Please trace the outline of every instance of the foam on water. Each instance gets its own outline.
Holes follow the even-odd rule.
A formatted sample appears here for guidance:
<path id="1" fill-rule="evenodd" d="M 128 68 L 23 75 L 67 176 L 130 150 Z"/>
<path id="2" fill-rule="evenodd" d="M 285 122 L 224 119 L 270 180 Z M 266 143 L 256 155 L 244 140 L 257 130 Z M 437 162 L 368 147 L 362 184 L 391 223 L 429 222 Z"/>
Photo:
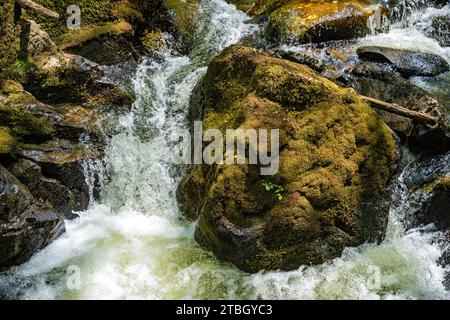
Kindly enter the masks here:
<path id="1" fill-rule="evenodd" d="M 81 214 L 79 219 L 67 222 L 67 232 L 23 265 L 12 269 L 0 276 L 0 296 L 11 298 L 36 299 L 50 298 L 87 299 L 99 298 L 120 299 L 228 299 L 239 298 L 314 299 L 356 299 L 441 298 L 448 297 L 442 282 L 445 270 L 436 263 L 442 251 L 434 241 L 440 234 L 419 228 L 406 233 L 401 220 L 407 207 L 402 175 L 398 179 L 387 239 L 380 245 L 368 245 L 347 249 L 341 257 L 320 266 L 303 267 L 291 272 L 262 272 L 250 275 L 214 258 L 212 254 L 199 247 L 193 239 L 194 225 L 182 220 L 175 199 L 175 193 L 181 172 L 166 159 L 178 137 L 177 133 L 186 127 L 185 119 L 190 92 L 205 71 L 208 61 L 225 47 L 257 31 L 257 27 L 246 23 L 248 17 L 222 0 L 202 1 L 195 49 L 190 56 L 180 56 L 166 51 L 159 61 L 143 61 L 135 77 L 134 83 L 137 99 L 131 112 L 120 119 L 121 133 L 112 138 L 106 151 L 108 178 L 100 202 Z M 70 266 L 77 266 L 81 272 L 81 288 L 73 291 L 66 285 L 70 275 L 66 272 Z"/>

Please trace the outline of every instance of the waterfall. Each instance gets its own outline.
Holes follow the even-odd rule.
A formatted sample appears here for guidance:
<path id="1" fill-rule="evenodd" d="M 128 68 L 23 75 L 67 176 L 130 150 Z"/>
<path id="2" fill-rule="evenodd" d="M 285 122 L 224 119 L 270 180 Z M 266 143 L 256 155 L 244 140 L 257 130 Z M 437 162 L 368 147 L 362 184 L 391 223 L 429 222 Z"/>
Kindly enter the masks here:
<path id="1" fill-rule="evenodd" d="M 45 299 L 92 299 L 96 298 L 125 299 L 242 299 L 346 299 L 449 298 L 442 283 L 446 270 L 436 262 L 443 252 L 436 240 L 442 235 L 424 227 L 406 231 L 404 220 L 407 209 L 407 189 L 404 182 L 411 158 L 405 157 L 404 170 L 394 183 L 394 199 L 390 214 L 387 238 L 381 245 L 366 244 L 359 247 L 346 249 L 342 256 L 319 266 L 304 267 L 288 272 L 275 271 L 247 274 L 228 264 L 220 262 L 209 252 L 201 248 L 193 239 L 194 225 L 183 220 L 176 203 L 175 192 L 183 169 L 173 165 L 167 158 L 177 143 L 180 132 L 187 127 L 186 116 L 189 97 L 195 85 L 206 71 L 208 62 L 224 48 L 258 32 L 258 26 L 248 23 L 247 16 L 222 0 L 205 0 L 200 3 L 193 51 L 188 55 L 183 56 L 169 50 L 163 51 L 158 59 L 145 59 L 136 72 L 133 82 L 137 99 L 129 113 L 120 117 L 118 134 L 112 137 L 106 148 L 106 167 L 98 171 L 105 174 L 100 200 L 80 215 L 79 219 L 66 222 L 67 232 L 24 264 L 0 275 L 0 298 Z M 409 41 L 407 37 L 398 40 L 395 30 L 406 30 L 398 24 L 390 34 L 373 36 L 360 41 L 367 42 Z M 437 52 L 447 57 L 448 51 L 434 44 Z M 78 277 L 80 286 L 69 285 L 74 277 Z M 87 168 L 97 164 L 87 163 Z"/>

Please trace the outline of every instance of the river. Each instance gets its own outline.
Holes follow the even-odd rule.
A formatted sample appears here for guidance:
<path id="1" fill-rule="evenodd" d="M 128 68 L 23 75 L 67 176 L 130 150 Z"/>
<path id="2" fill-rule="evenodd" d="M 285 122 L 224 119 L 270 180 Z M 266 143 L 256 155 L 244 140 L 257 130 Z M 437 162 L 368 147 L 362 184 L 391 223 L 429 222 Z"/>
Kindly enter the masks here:
<path id="1" fill-rule="evenodd" d="M 111 138 L 106 149 L 106 165 L 102 172 L 107 175 L 100 199 L 80 214 L 80 218 L 66 223 L 67 232 L 24 264 L 0 275 L 0 296 L 15 299 L 278 299 L 439 299 L 450 297 L 443 284 L 446 270 L 436 262 L 444 251 L 437 240 L 443 235 L 429 227 L 407 230 L 405 221 L 411 208 L 407 202 L 404 180 L 415 158 L 405 150 L 404 169 L 394 184 L 394 202 L 390 213 L 387 238 L 379 245 L 366 244 L 356 248 L 348 248 L 341 257 L 319 266 L 304 267 L 288 272 L 275 271 L 247 274 L 229 264 L 218 261 L 213 255 L 196 244 L 193 238 L 195 224 L 185 221 L 178 209 L 175 194 L 183 169 L 172 165 L 167 156 L 177 142 L 178 134 L 187 127 L 186 116 L 189 97 L 195 85 L 205 72 L 208 62 L 224 48 L 252 35 L 257 37 L 259 26 L 247 22 L 247 16 L 222 0 L 202 1 L 199 10 L 199 19 L 192 52 L 186 57 L 166 50 L 158 60 L 147 59 L 142 62 L 132 80 L 137 98 L 130 112 L 119 119 L 120 133 Z M 435 52 L 450 61 L 450 48 L 441 48 L 436 41 L 425 36 L 426 23 L 414 23 L 413 19 L 435 14 L 450 14 L 449 6 L 442 9 L 429 9 L 414 12 L 394 24 L 389 33 L 370 36 L 357 41 L 362 44 L 383 44 Z M 446 95 L 445 86 L 420 79 L 414 79 L 419 85 Z M 68 270 L 79 270 L 80 287 L 76 288 L 67 285 L 71 278 Z"/>

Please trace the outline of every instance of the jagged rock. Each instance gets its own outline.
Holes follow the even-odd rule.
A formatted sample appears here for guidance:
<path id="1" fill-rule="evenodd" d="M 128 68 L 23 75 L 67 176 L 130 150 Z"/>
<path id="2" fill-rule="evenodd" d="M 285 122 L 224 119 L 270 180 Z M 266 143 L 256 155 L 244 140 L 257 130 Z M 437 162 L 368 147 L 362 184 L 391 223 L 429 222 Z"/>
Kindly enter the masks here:
<path id="1" fill-rule="evenodd" d="M 26 59 L 29 58 L 33 59 L 44 53 L 48 53 L 49 52 L 55 54 L 58 49 L 56 45 L 46 32 L 42 29 L 40 25 L 33 20 L 23 20 L 21 24 L 21 47 L 22 52 L 21 53 L 22 57 Z"/>
<path id="2" fill-rule="evenodd" d="M 22 263 L 29 259 L 35 252 L 47 245 L 53 240 L 64 232 L 64 222 L 61 215 L 56 212 L 51 208 L 43 205 L 34 200 L 28 189 L 24 186 L 0 164 L 0 270 L 15 265 Z"/>
<path id="3" fill-rule="evenodd" d="M 62 139 L 55 138 L 47 142 L 40 144 L 20 144 L 17 148 L 17 154 L 38 164 L 42 169 L 43 176 L 53 179 L 58 180 L 72 192 L 75 202 L 72 206 L 80 210 L 86 209 L 89 203 L 89 186 L 86 182 L 84 171 L 84 162 L 90 157 L 95 157 L 93 151 L 85 149 L 84 147 L 77 143 Z"/>
<path id="4" fill-rule="evenodd" d="M 307 67 L 271 56 L 243 46 L 231 46 L 213 60 L 192 101 L 191 120 L 203 115 L 204 129 L 275 128 L 280 129 L 280 171 L 273 176 L 261 176 L 259 165 L 197 165 L 184 177 L 177 194 L 181 209 L 190 218 L 199 218 L 195 236 L 196 240 L 222 259 L 232 262 L 243 270 L 253 272 L 263 269 L 294 269 L 303 264 L 317 264 L 340 255 L 345 247 L 358 245 L 367 241 L 374 242 L 383 240 L 390 205 L 389 184 L 398 157 L 393 137 L 387 126 L 379 120 L 374 111 L 356 95 L 323 78 Z"/>
<path id="5" fill-rule="evenodd" d="M 450 228 L 450 209 L 448 203 L 450 181 L 449 177 L 450 171 L 450 153 L 449 152 L 439 155 L 424 155 L 407 167 L 403 182 L 407 190 L 407 198 L 404 202 L 408 204 L 408 208 L 405 212 L 406 216 L 404 223 L 410 228 L 414 228 L 420 225 L 425 225 L 433 223 L 443 230 Z"/>
<path id="6" fill-rule="evenodd" d="M 349 77 L 341 78 L 347 85 L 353 88 L 359 93 L 363 95 L 405 107 L 411 110 L 426 113 L 438 119 L 440 124 L 435 128 L 429 128 L 419 124 L 413 124 L 409 119 L 402 117 L 388 114 L 382 111 L 377 111 L 391 128 L 412 144 L 421 148 L 444 152 L 450 148 L 450 140 L 448 134 L 448 123 L 443 109 L 437 100 L 425 91 L 413 84 L 385 66 L 374 63 L 362 63 L 351 69 Z"/>
<path id="7" fill-rule="evenodd" d="M 450 227 L 450 171 L 447 176 L 439 178 L 430 185 L 425 187 L 430 190 L 431 194 L 430 198 L 425 202 L 423 210 L 423 223 L 432 223 L 436 224 L 439 228 L 444 229 L 449 229 Z"/>
<path id="8" fill-rule="evenodd" d="M 78 216 L 72 212 L 74 211 L 80 211 L 86 208 L 76 203 L 75 197 L 72 191 L 57 180 L 48 178 L 43 175 L 41 167 L 32 161 L 25 159 L 21 159 L 8 167 L 8 170 L 29 189 L 34 198 L 43 203 L 47 203 L 65 216 L 66 219 L 72 219 Z"/>
<path id="9" fill-rule="evenodd" d="M 415 51 L 404 49 L 396 49 L 387 47 L 371 46 L 365 46 L 358 48 L 357 53 L 363 59 L 371 61 L 384 62 L 391 64 L 405 77 L 418 76 L 435 76 L 450 70 L 450 67 L 446 60 L 440 56 L 434 54 Z"/>
<path id="10" fill-rule="evenodd" d="M 30 92 L 39 100 L 43 102 L 52 104 L 63 103 L 84 103 L 95 106 L 122 106 L 126 105 L 130 106 L 135 99 L 130 93 L 123 90 L 114 84 L 101 81 L 103 74 L 98 68 L 86 68 L 86 64 L 80 64 L 84 60 L 75 55 L 65 55 L 63 65 L 49 68 L 39 68 L 29 74 L 29 80 L 25 87 Z"/>

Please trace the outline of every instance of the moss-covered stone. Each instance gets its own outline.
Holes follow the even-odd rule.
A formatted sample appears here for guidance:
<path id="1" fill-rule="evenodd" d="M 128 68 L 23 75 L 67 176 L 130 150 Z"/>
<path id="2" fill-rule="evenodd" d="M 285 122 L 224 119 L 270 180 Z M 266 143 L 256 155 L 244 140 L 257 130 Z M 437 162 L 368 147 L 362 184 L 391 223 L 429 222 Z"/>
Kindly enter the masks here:
<path id="1" fill-rule="evenodd" d="M 99 106 L 119 106 L 130 105 L 134 101 L 134 97 L 130 93 L 120 89 L 115 85 L 98 81 L 98 74 L 94 71 L 81 69 L 79 65 L 73 59 L 68 61 L 66 65 L 43 69 L 38 69 L 29 74 L 29 81 L 26 86 L 29 91 L 41 101 L 48 103 L 86 103 Z"/>
<path id="2" fill-rule="evenodd" d="M 345 0 L 334 1 L 330 0 L 320 1 L 298 0 L 254 0 L 252 4 L 248 4 L 247 1 L 230 0 L 230 2 L 236 4 L 253 17 L 268 17 L 269 22 L 267 33 L 272 40 L 297 43 L 316 42 L 356 38 L 365 35 L 374 30 L 380 30 L 386 27 L 387 11 L 385 7 L 380 5 L 380 1 L 370 0 L 349 1 Z"/>
<path id="3" fill-rule="evenodd" d="M 147 30 L 141 38 L 141 41 L 144 47 L 151 51 L 159 51 L 162 49 L 167 47 L 167 44 L 165 38 L 165 33 L 164 33 L 160 31 L 154 31 L 148 32 Z"/>
<path id="4" fill-rule="evenodd" d="M 396 163 L 395 145 L 391 132 L 370 107 L 356 95 L 323 78 L 305 66 L 272 57 L 256 50 L 240 46 L 231 46 L 211 62 L 200 89 L 204 106 L 193 108 L 206 110 L 203 129 L 218 128 L 223 132 L 227 129 L 263 128 L 280 130 L 280 170 L 275 176 L 261 176 L 259 165 L 196 165 L 180 184 L 178 198 L 182 209 L 190 217 L 199 217 L 196 239 L 211 250 L 219 257 L 232 262 L 246 271 L 254 272 L 263 269 L 293 269 L 302 264 L 320 263 L 340 255 L 344 247 L 358 245 L 366 241 L 379 241 L 383 239 L 389 210 L 388 186 Z M 268 183 L 279 186 L 280 196 L 265 187 Z"/>
<path id="5" fill-rule="evenodd" d="M 14 0 L 3 0 L 0 6 L 0 82 L 5 72 L 12 67 L 16 59 L 19 48 L 19 40 L 16 34 L 16 27 L 14 23 Z"/>
<path id="6" fill-rule="evenodd" d="M 106 25 L 93 26 L 89 26 L 80 30 L 71 30 L 64 35 L 61 39 L 60 46 L 63 49 L 71 48 L 72 47 L 81 46 L 87 42 L 99 37 L 104 36 L 118 36 L 133 31 L 132 26 L 128 22 L 122 21 L 117 22 L 105 24 Z"/>
<path id="7" fill-rule="evenodd" d="M 0 126 L 7 127 L 14 136 L 19 137 L 32 137 L 36 138 L 43 137 L 48 137 L 54 130 L 52 123 L 46 118 L 37 116 L 32 114 L 28 111 L 26 106 L 0 106 Z"/>
<path id="8" fill-rule="evenodd" d="M 11 134 L 9 129 L 4 127 L 0 127 L 0 155 L 5 154 L 9 154 L 13 149 L 15 144 L 15 140 L 13 136 Z"/>

